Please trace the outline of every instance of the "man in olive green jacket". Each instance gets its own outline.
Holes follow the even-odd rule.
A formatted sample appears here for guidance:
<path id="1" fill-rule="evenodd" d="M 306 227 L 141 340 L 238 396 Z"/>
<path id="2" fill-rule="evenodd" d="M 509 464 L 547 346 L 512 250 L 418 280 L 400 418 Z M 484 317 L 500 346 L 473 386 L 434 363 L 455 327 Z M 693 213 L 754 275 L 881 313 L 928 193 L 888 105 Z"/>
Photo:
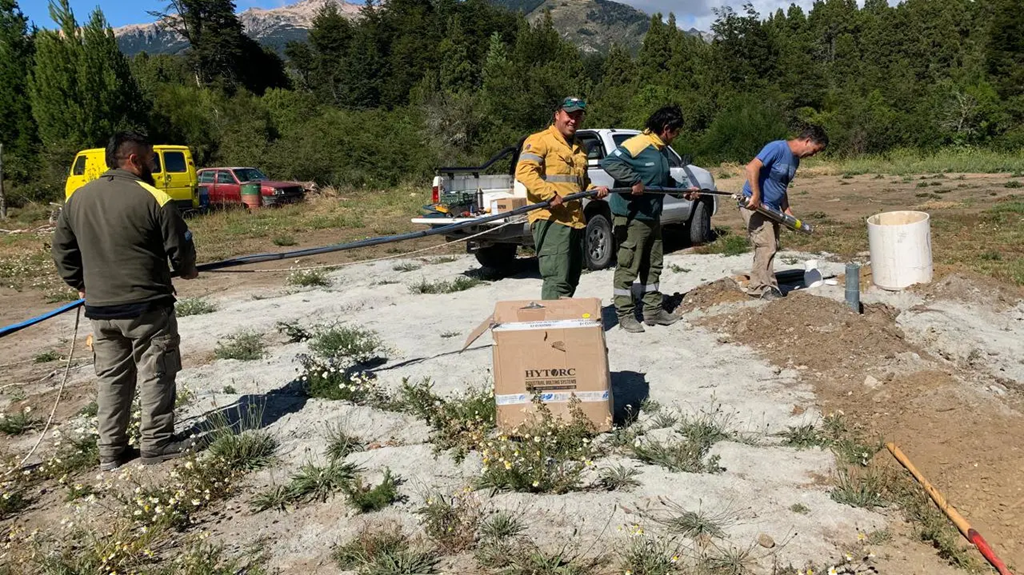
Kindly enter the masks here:
<path id="1" fill-rule="evenodd" d="M 168 195 L 152 185 L 153 149 L 145 137 L 134 133 L 119 133 L 112 137 L 106 149 L 106 164 L 115 167 L 73 193 L 62 209 L 53 238 L 52 254 L 61 277 L 85 299 L 85 315 L 92 321 L 95 372 L 98 378 L 98 428 L 101 471 L 113 470 L 136 456 L 128 444 L 127 429 L 137 382 L 141 380 L 140 395 L 142 409 L 140 450 L 143 464 L 154 464 L 179 456 L 189 444 L 174 437 L 175 377 L 181 366 L 170 264 L 183 279 L 197 278 L 196 255 L 190 231 Z"/>
<path id="2" fill-rule="evenodd" d="M 668 145 L 678 136 L 683 124 L 681 112 L 677 106 L 666 106 L 656 111 L 648 120 L 644 132 L 625 141 L 612 153 L 601 161 L 600 166 L 616 180 L 616 186 L 632 188 L 629 194 L 611 194 L 609 204 L 614 217 L 615 235 L 618 244 L 617 265 L 613 280 L 614 300 L 620 327 L 629 333 L 643 333 L 644 327 L 634 318 L 635 304 L 632 295 L 632 286 L 638 278 L 642 294 L 644 323 L 650 326 L 660 325 L 665 326 L 674 324 L 679 319 L 663 309 L 659 282 L 663 264 L 663 248 L 660 218 L 662 213 L 664 194 L 645 193 L 645 186 L 674 187 L 679 186 L 671 176 Z M 695 188 L 679 191 L 686 194 L 688 199 L 696 199 Z"/>

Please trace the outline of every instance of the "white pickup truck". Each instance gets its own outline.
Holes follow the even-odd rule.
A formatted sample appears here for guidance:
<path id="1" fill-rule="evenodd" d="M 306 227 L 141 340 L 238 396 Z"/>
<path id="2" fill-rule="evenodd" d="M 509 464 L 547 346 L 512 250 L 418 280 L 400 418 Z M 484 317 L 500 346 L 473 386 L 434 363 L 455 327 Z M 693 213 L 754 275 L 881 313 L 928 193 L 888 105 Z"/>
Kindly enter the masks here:
<path id="1" fill-rule="evenodd" d="M 438 168 L 433 181 L 431 215 L 411 219 L 412 223 L 437 227 L 470 220 L 488 214 L 493 203 L 500 199 L 516 197 L 526 198 L 526 188 L 513 177 L 522 141 L 518 146 L 507 148 L 479 167 L 452 167 Z M 508 221 L 500 220 L 457 230 L 445 239 L 455 241 L 471 236 L 478 236 L 467 242 L 467 251 L 475 254 L 481 266 L 499 269 L 505 268 L 515 260 L 518 245 L 533 246 L 533 240 L 527 223 L 502 226 Z M 666 196 L 662 218 L 666 234 L 683 233 L 690 244 L 701 244 L 711 240 L 711 218 L 717 211 L 717 198 L 709 195 L 693 201 Z M 586 266 L 592 270 L 603 269 L 613 264 L 615 251 L 611 212 L 606 200 L 583 200 L 586 222 Z M 599 166 L 599 161 L 639 131 L 622 129 L 588 129 L 577 131 L 577 137 L 588 153 L 588 174 L 594 185 L 614 186 L 614 179 Z M 694 178 L 699 188 L 716 190 L 713 177 L 707 170 L 687 164 L 670 146 L 668 150 L 672 176 L 683 187 L 690 187 Z M 511 167 L 503 174 L 483 174 L 507 156 L 511 156 Z M 495 228 L 494 233 L 479 235 L 489 228 Z"/>

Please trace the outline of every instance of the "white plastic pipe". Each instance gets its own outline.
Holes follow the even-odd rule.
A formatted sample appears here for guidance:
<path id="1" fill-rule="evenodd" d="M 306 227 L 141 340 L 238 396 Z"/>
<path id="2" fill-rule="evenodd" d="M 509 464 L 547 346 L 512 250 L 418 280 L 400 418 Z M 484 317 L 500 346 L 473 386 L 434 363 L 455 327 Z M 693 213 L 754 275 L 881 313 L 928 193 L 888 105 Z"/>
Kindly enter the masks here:
<path id="1" fill-rule="evenodd" d="M 913 211 L 896 211 L 873 215 L 867 219 L 869 245 L 873 283 L 881 289 L 897 291 L 918 283 L 929 283 L 932 279 L 932 259 L 930 235 L 930 217 L 928 213 Z"/>

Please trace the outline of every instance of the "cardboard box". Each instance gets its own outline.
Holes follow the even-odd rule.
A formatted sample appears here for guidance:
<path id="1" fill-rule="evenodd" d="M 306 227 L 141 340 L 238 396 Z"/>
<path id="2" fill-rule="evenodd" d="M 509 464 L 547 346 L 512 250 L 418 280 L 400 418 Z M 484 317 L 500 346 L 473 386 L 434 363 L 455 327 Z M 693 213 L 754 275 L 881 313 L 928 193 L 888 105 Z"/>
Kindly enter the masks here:
<path id="1" fill-rule="evenodd" d="M 494 313 L 469 335 L 463 350 L 490 328 L 494 340 L 493 357 L 494 391 L 499 428 L 509 430 L 529 420 L 535 408 L 532 402 L 535 393 L 555 415 L 569 420 L 569 400 L 575 395 L 581 402 L 581 407 L 598 431 L 611 430 L 613 407 L 606 345 L 601 315 L 601 302 L 597 297 L 551 301 L 528 300 L 497 302 Z"/>
<path id="2" fill-rule="evenodd" d="M 494 213 L 498 213 L 507 212 L 527 205 L 527 199 L 520 197 L 510 197 L 496 200 L 492 203 L 494 204 L 492 211 Z"/>

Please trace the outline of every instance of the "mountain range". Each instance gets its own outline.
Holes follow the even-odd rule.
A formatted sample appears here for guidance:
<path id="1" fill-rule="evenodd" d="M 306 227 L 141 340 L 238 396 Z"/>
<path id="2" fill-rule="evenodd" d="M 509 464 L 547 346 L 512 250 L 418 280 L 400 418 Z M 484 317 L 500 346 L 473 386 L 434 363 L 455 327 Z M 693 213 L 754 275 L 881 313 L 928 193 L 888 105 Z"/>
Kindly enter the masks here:
<path id="1" fill-rule="evenodd" d="M 540 19 L 546 10 L 550 10 L 555 27 L 563 36 L 586 52 L 606 52 L 612 44 L 617 43 L 634 51 L 638 49 L 649 26 L 650 16 L 636 8 L 611 0 L 489 0 L 494 4 L 523 13 L 531 22 Z M 305 40 L 317 12 L 328 2 L 334 3 L 344 15 L 354 19 L 359 17 L 360 5 L 341 0 L 302 0 L 294 4 L 272 9 L 249 8 L 238 14 L 247 35 L 281 53 L 288 42 Z M 146 51 L 151 54 L 178 54 L 188 47 L 187 41 L 177 33 L 159 22 L 129 25 L 113 29 L 122 52 L 131 55 Z M 708 39 L 706 34 L 693 29 L 688 32 Z"/>

